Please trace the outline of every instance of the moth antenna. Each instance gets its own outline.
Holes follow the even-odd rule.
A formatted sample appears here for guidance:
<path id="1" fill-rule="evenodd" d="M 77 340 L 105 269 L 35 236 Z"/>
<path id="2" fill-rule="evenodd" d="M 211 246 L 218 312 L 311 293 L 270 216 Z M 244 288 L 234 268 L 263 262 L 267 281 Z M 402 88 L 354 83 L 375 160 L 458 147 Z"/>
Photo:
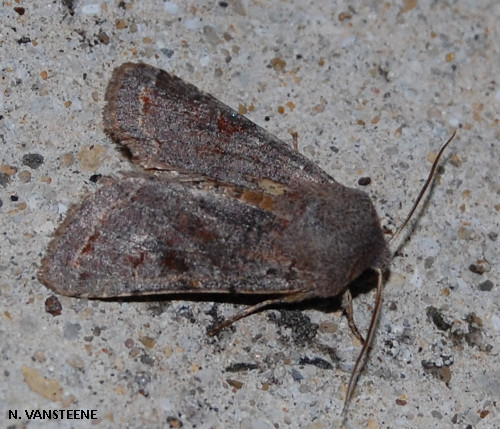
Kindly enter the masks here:
<path id="1" fill-rule="evenodd" d="M 389 246 L 407 225 L 412 217 L 420 202 L 422 198 L 429 186 L 432 182 L 435 176 L 435 172 L 438 165 L 441 157 L 444 151 L 449 144 L 454 138 L 456 134 L 456 129 L 451 136 L 441 148 L 436 157 L 433 163 L 430 171 L 426 181 L 419 193 L 410 211 L 405 220 L 388 242 Z"/>
<path id="2" fill-rule="evenodd" d="M 343 409 L 341 416 L 343 424 L 346 421 L 353 392 L 358 378 L 362 370 L 374 337 L 376 327 L 381 307 L 382 295 L 382 288 L 383 278 L 381 268 L 376 268 L 374 269 L 377 274 L 377 291 L 375 299 L 375 305 L 365 342 L 364 340 L 362 349 L 359 354 L 350 378 Z"/>
<path id="3" fill-rule="evenodd" d="M 380 311 L 382 298 L 382 272 L 380 268 L 375 268 L 378 277 L 377 286 L 377 291 L 375 301 L 375 306 L 370 323 L 366 339 L 356 361 L 354 369 L 351 375 L 341 416 L 343 424 L 346 421 L 353 392 L 358 378 L 362 370 L 372 343 Z M 419 193 L 410 211 L 402 225 L 399 227 L 388 243 L 389 246 L 406 226 L 410 220 L 428 188 L 435 176 L 435 172 L 441 157 L 445 149 L 454 138 L 456 134 L 456 129 L 451 136 L 441 148 L 436 158 L 433 163 L 429 174 L 425 183 Z"/>

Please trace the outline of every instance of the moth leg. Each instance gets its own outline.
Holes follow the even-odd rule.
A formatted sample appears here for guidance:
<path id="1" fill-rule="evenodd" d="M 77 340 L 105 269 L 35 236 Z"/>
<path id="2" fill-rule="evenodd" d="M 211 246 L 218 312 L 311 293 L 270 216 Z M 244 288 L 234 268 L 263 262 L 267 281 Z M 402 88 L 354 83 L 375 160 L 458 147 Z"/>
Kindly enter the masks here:
<path id="1" fill-rule="evenodd" d="M 271 305 L 291 303 L 298 302 L 302 301 L 308 297 L 308 293 L 300 291 L 292 294 L 277 298 L 263 301 L 255 305 L 248 307 L 241 311 L 235 314 L 223 322 L 208 330 L 208 335 L 212 336 L 216 334 L 223 329 L 228 327 L 237 321 L 243 318 L 255 313 L 264 308 Z"/>
<path id="2" fill-rule="evenodd" d="M 353 302 L 352 295 L 349 289 L 347 289 L 344 294 L 342 300 L 342 304 L 343 310 L 346 315 L 349 327 L 356 338 L 364 345 L 365 341 L 363 337 L 359 331 L 355 323 L 354 319 L 354 315 Z"/>
<path id="3" fill-rule="evenodd" d="M 358 378 L 362 370 L 372 344 L 380 311 L 382 298 L 382 282 L 383 278 L 381 268 L 377 268 L 373 270 L 377 273 L 377 290 L 375 300 L 375 304 L 367 334 L 366 339 L 356 361 L 353 371 L 350 378 L 342 413 L 342 422 L 346 421 L 352 395 Z"/>
<path id="4" fill-rule="evenodd" d="M 298 132 L 294 131 L 292 133 L 291 131 L 292 138 L 292 142 L 293 148 L 295 152 L 299 153 L 298 146 Z"/>

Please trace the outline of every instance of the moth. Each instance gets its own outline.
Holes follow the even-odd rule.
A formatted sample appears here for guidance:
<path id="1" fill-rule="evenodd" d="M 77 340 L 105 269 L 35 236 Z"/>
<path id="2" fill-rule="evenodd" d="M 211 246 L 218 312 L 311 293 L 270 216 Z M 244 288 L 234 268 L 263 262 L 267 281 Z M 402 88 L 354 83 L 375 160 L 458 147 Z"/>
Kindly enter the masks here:
<path id="1" fill-rule="evenodd" d="M 140 167 L 140 171 L 124 174 L 109 181 L 96 192 L 71 208 L 56 233 L 41 264 L 40 281 L 59 294 L 76 297 L 101 298 L 183 293 L 259 294 L 271 297 L 244 310 L 214 329 L 212 333 L 264 307 L 279 303 L 294 303 L 313 298 L 329 298 L 348 292 L 348 285 L 367 270 L 375 270 L 378 279 L 376 304 L 370 327 L 350 381 L 344 409 L 345 416 L 353 389 L 372 340 L 380 307 L 383 272 L 388 269 L 391 254 L 373 204 L 365 192 L 341 185 L 312 162 L 290 147 L 213 97 L 167 72 L 145 64 L 125 63 L 114 70 L 105 95 L 106 104 L 103 115 L 104 131 L 129 153 L 131 161 Z M 437 164 L 437 159 L 427 181 L 428 186 Z"/>

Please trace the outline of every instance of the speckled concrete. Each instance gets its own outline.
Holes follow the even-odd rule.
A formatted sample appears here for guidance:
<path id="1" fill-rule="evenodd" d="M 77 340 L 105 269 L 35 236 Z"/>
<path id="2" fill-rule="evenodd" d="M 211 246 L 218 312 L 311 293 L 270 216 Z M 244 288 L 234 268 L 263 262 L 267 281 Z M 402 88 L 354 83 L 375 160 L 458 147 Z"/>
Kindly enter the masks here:
<path id="1" fill-rule="evenodd" d="M 221 99 L 284 140 L 291 142 L 291 131 L 299 132 L 299 150 L 344 184 L 357 187 L 359 177 L 370 176 L 373 182 L 365 188 L 373 198 L 384 226 L 393 230 L 402 222 L 429 169 L 436 151 L 456 128 L 459 132 L 443 161 L 433 189 L 408 240 L 392 263 L 392 274 L 385 286 L 383 312 L 369 362 L 358 383 L 349 417 L 352 428 L 500 428 L 500 341 L 499 228 L 500 46 L 498 1 L 425 2 L 413 0 L 391 2 L 271 1 L 186 2 L 142 1 L 3 1 L 0 7 L 0 145 L 1 149 L 0 194 L 0 307 L 1 363 L 0 404 L 3 427 L 88 427 L 90 422 L 67 419 L 29 421 L 24 413 L 36 410 L 97 410 L 93 427 L 276 428 L 329 428 L 337 426 L 349 376 L 359 348 L 337 307 L 289 312 L 270 310 L 243 320 L 217 338 L 205 336 L 214 314 L 228 316 L 237 310 L 231 303 L 179 301 L 149 302 L 95 301 L 58 297 L 62 311 L 45 307 L 52 293 L 37 280 L 37 270 L 47 245 L 70 205 L 100 186 L 91 180 L 94 174 L 110 175 L 133 168 L 102 131 L 103 94 L 112 69 L 125 61 L 143 61 L 175 73 Z M 372 292 L 356 297 L 356 319 L 365 330 L 373 302 Z M 18 410 L 20 419 L 9 418 L 8 410 Z"/>

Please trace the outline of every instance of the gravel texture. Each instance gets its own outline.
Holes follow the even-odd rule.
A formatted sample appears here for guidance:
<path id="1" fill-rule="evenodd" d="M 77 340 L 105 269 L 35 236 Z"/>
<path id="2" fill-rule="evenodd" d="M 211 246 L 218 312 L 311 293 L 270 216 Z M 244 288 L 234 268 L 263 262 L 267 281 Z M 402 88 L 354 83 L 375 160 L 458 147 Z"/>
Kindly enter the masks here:
<path id="1" fill-rule="evenodd" d="M 209 92 L 290 144 L 296 131 L 300 150 L 343 184 L 365 190 L 371 195 L 384 226 L 393 232 L 406 216 L 440 146 L 457 129 L 457 136 L 444 157 L 433 188 L 391 265 L 391 277 L 385 282 L 383 310 L 373 348 L 354 395 L 348 425 L 355 428 L 500 428 L 500 286 L 499 281 L 500 139 L 500 48 L 499 1 L 419 2 L 415 0 L 388 2 L 360 1 L 183 1 L 33 1 L 4 1 L 0 6 L 0 148 L 0 223 L 0 341 L 1 355 L 0 410 L 4 428 L 89 427 L 89 420 L 70 419 L 79 410 L 95 410 L 94 428 L 329 428 L 338 426 L 349 374 L 360 349 L 335 301 L 317 307 L 271 310 L 243 319 L 214 339 L 205 334 L 216 317 L 232 315 L 243 302 L 119 300 L 87 300 L 56 296 L 36 279 L 40 261 L 53 233 L 71 205 L 99 187 L 99 178 L 133 168 L 102 131 L 103 94 L 113 68 L 125 61 L 142 61 L 167 70 Z M 372 310 L 372 291 L 355 296 L 356 320 L 364 333 Z M 28 420 L 32 411 L 68 410 L 63 419 Z"/>

